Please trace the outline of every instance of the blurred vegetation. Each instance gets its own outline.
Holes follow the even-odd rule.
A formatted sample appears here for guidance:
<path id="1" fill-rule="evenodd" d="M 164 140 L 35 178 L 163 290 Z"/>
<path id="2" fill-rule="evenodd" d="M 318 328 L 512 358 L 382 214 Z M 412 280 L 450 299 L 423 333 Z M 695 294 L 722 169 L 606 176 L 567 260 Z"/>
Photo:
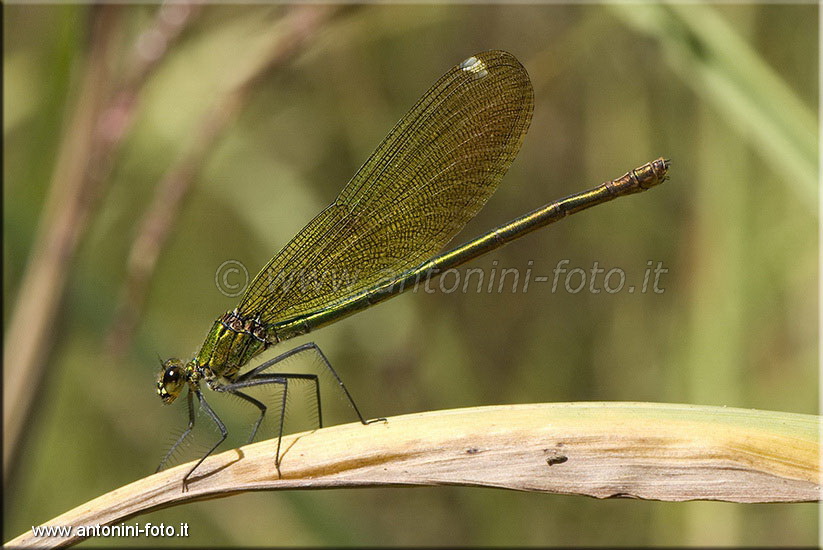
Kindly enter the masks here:
<path id="1" fill-rule="evenodd" d="M 124 135 L 70 269 L 64 300 L 52 329 L 43 385 L 30 381 L 38 401 L 5 493 L 4 541 L 97 495 L 150 473 L 183 423 L 183 407 L 162 408 L 153 388 L 158 356 L 190 356 L 216 317 L 236 304 L 215 289 L 214 272 L 227 259 L 242 261 L 253 273 L 337 193 L 397 120 L 445 70 L 477 51 L 496 48 L 512 51 L 528 69 L 535 87 L 535 116 L 521 153 L 495 196 L 456 241 L 461 241 L 558 197 L 595 185 L 661 155 L 673 159 L 670 181 L 658 189 L 583 213 L 474 262 L 471 267 L 531 268 L 551 282 L 531 285 L 527 293 L 410 293 L 313 334 L 369 417 L 484 404 L 600 400 L 681 402 L 818 413 L 818 6 L 812 5 L 348 6 L 320 25 L 296 55 L 255 83 L 240 111 L 209 149 L 158 260 L 132 346 L 114 360 L 103 345 L 114 320 L 129 252 L 156 185 L 197 135 L 204 115 L 262 56 L 266 41 L 284 32 L 284 6 L 206 6 L 193 18 L 140 90 L 133 124 Z M 817 537 L 817 505 L 739 505 L 704 502 L 673 504 L 445 487 L 249 494 L 161 511 L 137 520 L 190 525 L 190 538 L 150 541 L 172 545 L 813 545 Z M 32 248 L 59 152 L 73 136 L 65 134 L 86 62 L 93 9 L 85 6 L 4 5 L 4 320 L 7 327 Z M 640 285 L 649 261 L 669 269 L 659 280 L 664 292 L 566 292 L 563 281 L 551 292 L 552 271 L 563 258 L 570 268 L 623 268 L 628 284 Z M 117 26 L 108 61 L 113 83 L 122 77 L 158 6 L 123 6 L 114 13 Z M 235 433 L 247 433 L 247 411 L 215 396 L 211 400 Z M 354 420 L 339 400 L 329 399 L 327 418 L 332 424 Z M 145 539 L 99 540 L 88 545 L 141 545 Z"/>

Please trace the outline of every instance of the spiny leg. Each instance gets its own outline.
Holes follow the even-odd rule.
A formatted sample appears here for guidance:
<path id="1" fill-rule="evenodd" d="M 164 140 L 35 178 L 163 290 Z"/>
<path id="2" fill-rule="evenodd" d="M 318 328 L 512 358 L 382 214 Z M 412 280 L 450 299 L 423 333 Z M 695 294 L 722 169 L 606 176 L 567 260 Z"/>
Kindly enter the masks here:
<path id="1" fill-rule="evenodd" d="M 221 437 L 212 447 L 189 471 L 183 478 L 183 490 L 187 491 L 187 481 L 190 476 L 217 447 L 227 438 L 228 432 L 224 424 L 207 403 L 199 389 L 192 390 L 197 397 L 201 407 L 216 424 L 221 433 Z"/>
<path id="2" fill-rule="evenodd" d="M 283 387 L 283 394 L 281 399 L 279 425 L 278 438 L 275 461 L 275 465 L 278 472 L 278 476 L 281 476 L 280 467 L 280 455 L 285 416 L 287 394 L 288 392 L 288 378 L 305 379 L 313 379 L 317 385 L 317 379 L 316 375 L 283 374 L 279 375 L 271 374 L 256 374 L 251 378 L 244 376 L 244 379 L 215 389 L 218 391 L 223 391 L 237 395 L 244 395 L 237 391 L 238 389 L 268 384 L 281 384 Z M 265 410 L 263 410 L 254 431 L 256 432 L 257 427 L 262 420 Z M 259 366 L 255 371 L 261 368 Z"/>
<path id="3" fill-rule="evenodd" d="M 225 390 L 228 392 L 249 402 L 260 410 L 260 414 L 254 425 L 247 442 L 249 445 L 253 440 L 263 420 L 267 410 L 267 406 L 260 401 L 248 395 L 236 390 Z"/>
<path id="4" fill-rule="evenodd" d="M 281 402 L 279 424 L 278 440 L 275 459 L 275 466 L 278 473 L 278 477 L 282 478 L 280 467 L 281 459 L 281 450 L 282 438 L 284 430 L 286 405 L 287 405 L 288 379 L 284 377 L 283 382 L 283 393 Z M 257 375 L 261 377 L 266 375 Z"/>
<path id="5" fill-rule="evenodd" d="M 314 351 L 317 356 L 319 356 L 327 370 L 334 376 L 338 386 L 342 391 L 346 397 L 349 403 L 354 410 L 360 422 L 365 425 L 380 421 L 386 421 L 386 418 L 378 418 L 366 421 L 364 418 L 344 383 L 320 348 L 313 342 L 308 342 L 281 354 L 274 358 L 262 364 L 241 376 L 236 380 L 239 382 L 253 378 L 263 371 L 292 356 L 311 351 Z M 320 409 L 319 386 L 317 386 L 317 392 L 318 412 Z M 321 428 L 322 426 L 322 416 L 321 418 Z"/>
<path id="6" fill-rule="evenodd" d="M 187 395 L 188 414 L 189 418 L 188 426 L 176 441 L 171 447 L 163 458 L 155 471 L 155 473 L 159 472 L 177 448 L 186 438 L 191 432 L 194 426 L 195 421 L 195 417 L 193 405 L 192 393 L 190 389 Z"/>
<path id="7" fill-rule="evenodd" d="M 280 379 L 290 379 L 308 380 L 312 381 L 314 385 L 315 395 L 315 401 L 317 409 L 318 423 L 319 427 L 323 428 L 319 380 L 318 376 L 313 374 L 283 373 L 281 374 L 255 374 L 250 380 L 248 376 L 242 376 L 235 382 L 213 388 L 217 391 L 227 392 L 242 398 L 253 404 L 261 411 L 261 415 L 256 422 L 248 442 L 251 443 L 267 411 L 267 407 L 260 401 L 238 390 L 242 388 L 271 383 L 283 383 Z"/>
<path id="8" fill-rule="evenodd" d="M 323 364 L 334 377 L 360 421 L 364 425 L 380 421 L 386 421 L 385 417 L 369 420 L 365 420 L 342 380 L 327 358 L 315 343 L 310 342 L 285 352 L 245 373 L 237 378 L 234 382 L 212 388 L 217 391 L 235 394 L 256 406 L 261 412 L 260 416 L 254 426 L 249 442 L 253 440 L 267 410 L 264 404 L 240 391 L 241 389 L 266 384 L 283 384 L 283 395 L 281 401 L 278 437 L 275 464 L 279 475 L 280 471 L 282 436 L 284 431 L 286 403 L 288 392 L 288 380 L 310 380 L 314 383 L 319 427 L 322 427 L 322 410 L 320 394 L 319 377 L 314 374 L 282 373 L 274 374 L 262 373 L 267 369 L 272 367 L 288 358 L 306 352 L 313 351 L 322 359 Z"/>
<path id="9" fill-rule="evenodd" d="M 269 384 L 281 384 L 283 387 L 283 393 L 280 406 L 280 412 L 278 436 L 278 440 L 275 461 L 275 465 L 280 476 L 280 469 L 282 437 L 284 430 L 286 405 L 287 407 L 288 383 L 288 379 L 305 380 L 310 380 L 314 382 L 318 409 L 318 415 L 322 423 L 322 417 L 319 412 L 320 407 L 319 396 L 319 383 L 317 375 L 305 374 L 283 373 L 285 374 L 256 374 L 250 378 L 244 377 L 245 379 L 214 389 L 242 396 L 246 396 L 237 390 L 239 389 Z M 261 410 L 261 417 L 259 418 L 254 430 L 255 433 L 257 428 L 262 420 L 265 410 Z"/>

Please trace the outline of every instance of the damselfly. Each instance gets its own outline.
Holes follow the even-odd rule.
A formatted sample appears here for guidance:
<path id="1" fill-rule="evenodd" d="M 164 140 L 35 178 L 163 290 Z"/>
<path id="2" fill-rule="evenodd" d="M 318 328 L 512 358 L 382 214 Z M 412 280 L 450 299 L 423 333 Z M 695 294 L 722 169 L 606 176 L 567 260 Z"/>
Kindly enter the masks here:
<path id="1" fill-rule="evenodd" d="M 227 438 L 227 428 L 203 397 L 201 381 L 214 391 L 233 394 L 260 410 L 248 441 L 254 438 L 267 410 L 261 401 L 243 392 L 254 386 L 277 385 L 281 387 L 279 439 L 283 434 L 285 405 L 290 381 L 313 382 L 318 409 L 318 423 L 322 426 L 318 376 L 309 374 L 270 373 L 269 369 L 290 356 L 314 352 L 335 379 L 363 425 L 374 421 L 366 421 L 332 365 L 314 343 L 305 343 L 241 374 L 242 367 L 269 347 L 341 319 L 412 288 L 416 282 L 462 264 L 537 229 L 582 210 L 628 194 L 644 191 L 663 182 L 670 164 L 662 157 L 594 188 L 545 205 L 448 252 L 436 255 L 489 199 L 514 159 L 530 124 L 533 108 L 533 91 L 527 72 L 514 56 L 503 51 L 488 51 L 465 59 L 436 82 L 389 133 L 332 204 L 310 221 L 255 277 L 237 307 L 216 319 L 199 352 L 188 363 L 174 358 L 163 362 L 156 389 L 164 403 L 170 404 L 187 388 L 189 425 L 162 460 L 159 470 L 191 431 L 195 420 L 194 399 L 220 430 L 221 437 L 184 477 L 184 484 L 200 464 Z M 274 463 L 279 472 L 281 456 L 279 440 Z M 312 285 L 295 281 L 311 273 Z M 339 284 L 342 273 L 349 278 L 346 285 Z"/>

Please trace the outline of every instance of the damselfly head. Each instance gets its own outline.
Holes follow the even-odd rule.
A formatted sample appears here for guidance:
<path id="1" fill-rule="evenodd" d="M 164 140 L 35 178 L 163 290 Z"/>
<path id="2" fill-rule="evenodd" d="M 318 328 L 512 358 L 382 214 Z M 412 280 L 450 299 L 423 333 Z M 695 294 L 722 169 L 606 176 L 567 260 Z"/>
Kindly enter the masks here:
<path id="1" fill-rule="evenodd" d="M 170 404 L 177 398 L 185 385 L 187 380 L 184 364 L 180 359 L 172 358 L 163 362 L 158 378 L 157 385 L 157 393 L 165 404 Z"/>

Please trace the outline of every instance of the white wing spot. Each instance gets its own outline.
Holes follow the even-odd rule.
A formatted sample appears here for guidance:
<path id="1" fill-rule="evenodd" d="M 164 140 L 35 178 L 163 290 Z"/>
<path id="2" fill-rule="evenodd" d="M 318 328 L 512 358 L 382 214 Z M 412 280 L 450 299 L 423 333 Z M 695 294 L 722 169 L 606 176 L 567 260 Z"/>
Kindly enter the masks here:
<path id="1" fill-rule="evenodd" d="M 475 79 L 479 79 L 488 75 L 487 65 L 482 61 L 473 56 L 460 63 L 459 68 L 466 72 L 471 73 Z"/>

